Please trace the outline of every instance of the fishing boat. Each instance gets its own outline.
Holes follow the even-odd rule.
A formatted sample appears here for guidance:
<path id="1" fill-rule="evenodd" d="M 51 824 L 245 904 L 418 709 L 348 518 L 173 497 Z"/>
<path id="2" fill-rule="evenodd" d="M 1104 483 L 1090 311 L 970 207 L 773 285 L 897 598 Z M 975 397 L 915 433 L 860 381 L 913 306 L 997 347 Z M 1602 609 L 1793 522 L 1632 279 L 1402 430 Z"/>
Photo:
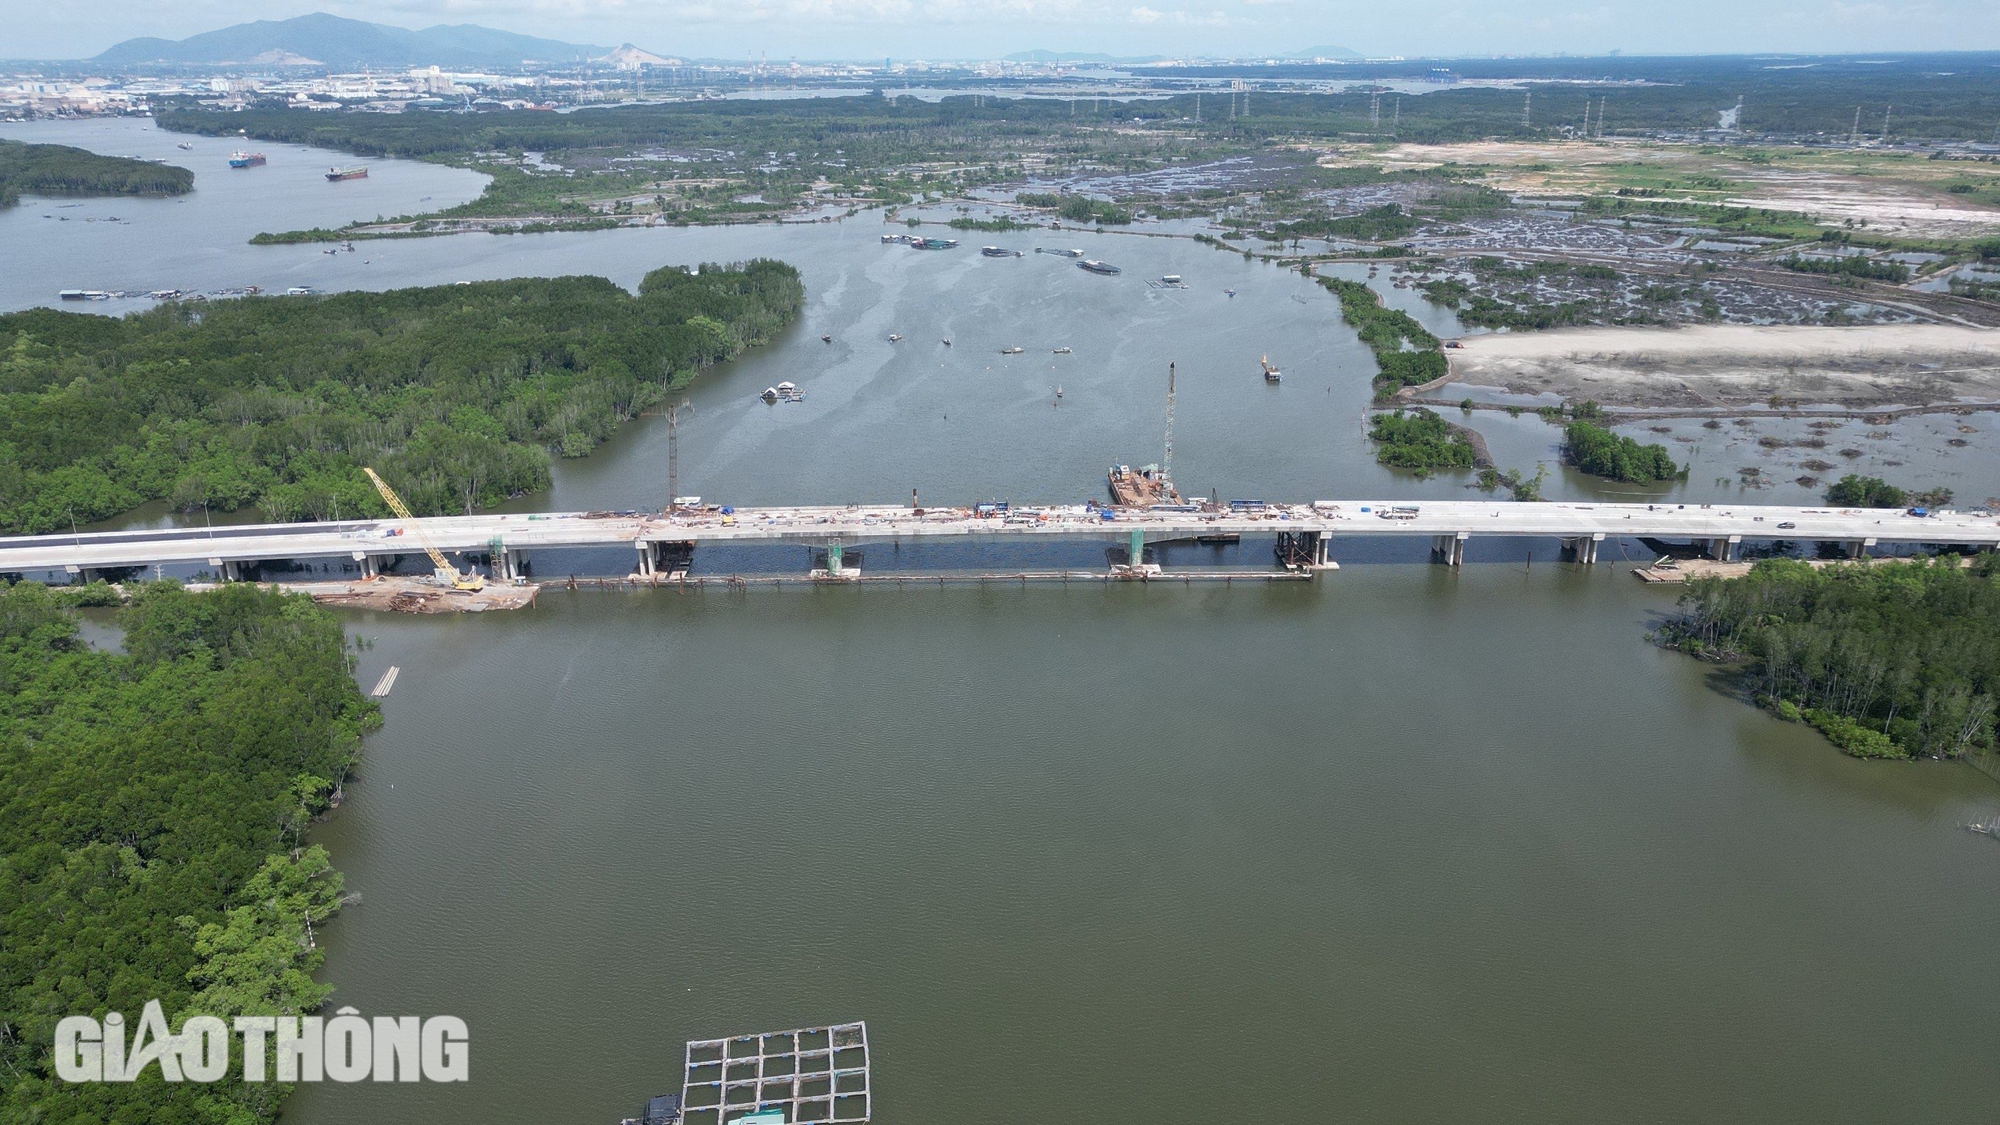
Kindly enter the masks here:
<path id="1" fill-rule="evenodd" d="M 994 246 L 984 246 L 981 251 L 982 255 L 995 258 L 1010 257 L 1022 257 L 1021 252 Z"/>
<path id="2" fill-rule="evenodd" d="M 194 146 L 192 142 L 179 142 L 176 147 L 182 150 L 191 150 Z"/>
<path id="3" fill-rule="evenodd" d="M 768 404 L 774 404 L 779 401 L 779 393 L 775 387 L 767 387 L 758 397 Z"/>
<path id="4" fill-rule="evenodd" d="M 1059 384 L 1055 389 L 1055 397 L 1060 400 L 1063 396 L 1063 389 Z"/>
<path id="5" fill-rule="evenodd" d="M 1064 355 L 1071 354 L 1072 350 L 1069 346 L 1061 346 L 1053 349 L 1053 354 Z"/>
<path id="6" fill-rule="evenodd" d="M 1263 377 L 1267 383 L 1279 383 L 1282 378 L 1282 372 L 1277 368 L 1272 366 L 1268 360 L 1268 356 L 1261 358 Z"/>
<path id="7" fill-rule="evenodd" d="M 1000 354 L 1005 355 L 1017 355 L 1024 353 L 1024 348 L 1016 346 L 1000 349 Z"/>
<path id="8" fill-rule="evenodd" d="M 228 166 L 234 169 L 240 169 L 261 166 L 267 162 L 264 153 L 252 153 L 238 150 L 232 153 L 228 159 Z"/>
<path id="9" fill-rule="evenodd" d="M 833 337 L 829 334 L 824 334 L 820 337 L 824 343 L 829 344 L 833 342 Z"/>
<path id="10" fill-rule="evenodd" d="M 1122 272 L 1121 268 L 1099 260 L 1085 259 L 1078 263 L 1080 269 L 1095 273 L 1106 275 L 1115 275 Z"/>
<path id="11" fill-rule="evenodd" d="M 887 338 L 889 342 L 894 343 L 899 342 L 904 338 L 902 335 L 892 333 Z"/>
<path id="12" fill-rule="evenodd" d="M 1037 247 L 1035 252 L 1070 258 L 1082 258 L 1085 252 L 1081 249 L 1046 249 Z"/>
<path id="13" fill-rule="evenodd" d="M 368 177 L 368 168 L 364 165 L 345 168 L 333 167 L 324 175 L 328 181 L 334 182 L 364 178 Z"/>
<path id="14" fill-rule="evenodd" d="M 941 338 L 942 346 L 951 347 L 952 345 L 952 341 L 949 337 Z"/>

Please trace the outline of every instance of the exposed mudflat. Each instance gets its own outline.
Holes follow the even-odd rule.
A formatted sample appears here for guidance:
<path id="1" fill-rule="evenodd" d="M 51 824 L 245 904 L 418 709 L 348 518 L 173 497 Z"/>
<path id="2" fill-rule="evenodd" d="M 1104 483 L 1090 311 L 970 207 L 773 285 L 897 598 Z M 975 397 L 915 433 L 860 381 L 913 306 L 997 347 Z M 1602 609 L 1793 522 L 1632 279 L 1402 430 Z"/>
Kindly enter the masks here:
<path id="1" fill-rule="evenodd" d="M 1858 327 L 1706 325 L 1675 328 L 1588 328 L 1466 337 L 1461 348 L 1447 349 L 1455 382 L 1625 407 L 1688 407 L 1766 404 L 1776 397 L 1789 404 L 1833 404 L 1868 407 L 2000 400 L 2000 330 L 1938 325 L 1885 325 Z"/>

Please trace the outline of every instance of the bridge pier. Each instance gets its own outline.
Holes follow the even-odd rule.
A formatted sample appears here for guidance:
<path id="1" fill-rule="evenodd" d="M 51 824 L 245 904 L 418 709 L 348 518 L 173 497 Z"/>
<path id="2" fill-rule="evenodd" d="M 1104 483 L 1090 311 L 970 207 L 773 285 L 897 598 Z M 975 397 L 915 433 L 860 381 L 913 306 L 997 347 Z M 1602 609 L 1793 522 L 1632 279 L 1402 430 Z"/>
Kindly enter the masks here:
<path id="1" fill-rule="evenodd" d="M 1437 535 L 1433 537 L 1433 554 L 1445 565 L 1453 567 L 1463 566 L 1466 543 L 1470 535 L 1469 531 Z"/>
<path id="2" fill-rule="evenodd" d="M 375 579 L 380 572 L 375 557 L 363 551 L 352 552 L 352 557 L 359 567 L 363 581 Z"/>
<path id="3" fill-rule="evenodd" d="M 1714 560 L 1724 562 L 1734 561 L 1742 538 L 1739 534 L 1725 537 L 1718 537 L 1707 540 L 1706 553 Z"/>
<path id="4" fill-rule="evenodd" d="M 1868 557 L 1869 548 L 1875 545 L 1877 541 L 1873 538 L 1856 539 L 1843 542 L 1843 550 L 1847 557 L 1859 559 Z"/>
<path id="5" fill-rule="evenodd" d="M 1586 566 L 1595 565 L 1598 560 L 1599 546 L 1605 537 L 1604 533 L 1599 532 L 1588 536 L 1566 537 L 1560 540 L 1562 549 L 1572 552 L 1575 560 L 1579 565 Z"/>

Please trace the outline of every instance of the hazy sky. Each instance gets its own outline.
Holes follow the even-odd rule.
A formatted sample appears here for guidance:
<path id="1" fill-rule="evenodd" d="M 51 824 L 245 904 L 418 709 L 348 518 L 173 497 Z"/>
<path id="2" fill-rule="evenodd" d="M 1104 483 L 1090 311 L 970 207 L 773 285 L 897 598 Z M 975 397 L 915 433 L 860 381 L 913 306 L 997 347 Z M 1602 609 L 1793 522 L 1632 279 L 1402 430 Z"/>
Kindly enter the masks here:
<path id="1" fill-rule="evenodd" d="M 1370 55 L 1529 53 L 1700 53 L 2000 49 L 2000 0 L 878 0 L 0 0 L 0 57 L 85 58 L 126 37 L 149 35 L 174 38 L 254 19 L 279 19 L 315 11 L 410 27 L 467 22 L 570 41 L 615 45 L 626 40 L 661 53 L 743 58 L 762 51 L 771 58 L 988 57 L 1034 47 L 1136 54 L 1255 54 L 1340 44 Z"/>

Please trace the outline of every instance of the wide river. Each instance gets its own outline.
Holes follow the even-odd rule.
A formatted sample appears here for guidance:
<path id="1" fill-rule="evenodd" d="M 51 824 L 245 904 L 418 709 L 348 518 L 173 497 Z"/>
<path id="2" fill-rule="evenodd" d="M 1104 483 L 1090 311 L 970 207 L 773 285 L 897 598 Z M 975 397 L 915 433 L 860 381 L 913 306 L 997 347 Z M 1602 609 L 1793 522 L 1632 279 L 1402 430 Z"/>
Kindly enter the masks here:
<path id="1" fill-rule="evenodd" d="M 1999 1097 L 2000 975 L 1980 969 L 2000 932 L 2000 845 L 1957 828 L 2000 811 L 1995 782 L 1965 765 L 1865 765 L 1731 697 L 1709 669 L 1643 639 L 1674 598 L 1615 567 L 1559 566 L 1548 543 L 1478 541 L 1461 572 L 1422 564 L 1422 547 L 1335 545 L 1346 568 L 1307 585 L 765 590 L 744 594 L 547 593 L 534 611 L 454 619 L 355 614 L 362 682 L 403 669 L 346 805 L 317 833 L 362 899 L 323 933 L 336 1000 L 371 1014 L 458 1014 L 472 1024 L 473 1080 L 463 1086 L 331 1085 L 300 1089 L 285 1118 L 305 1125 L 608 1122 L 677 1084 L 685 1039 L 857 1018 L 870 1022 L 880 1123 L 1147 1120 L 1842 1122 L 1986 1120 Z M 738 502 L 1095 497 L 1107 462 L 1157 459 L 1167 362 L 1180 363 L 1175 475 L 1224 496 L 1465 495 L 1462 477 L 1419 481 L 1375 467 L 1360 429 L 1370 363 L 1325 293 L 1296 276 L 1179 240 L 1034 232 L 1006 237 L 1021 260 L 883 247 L 876 215 L 826 225 L 371 242 L 352 255 L 243 244 L 255 231 L 356 217 L 325 199 L 354 186 L 276 173 L 341 157 L 275 147 L 259 172 L 214 171 L 225 143 L 198 139 L 197 191 L 183 201 L 30 200 L 0 217 L 4 307 L 49 303 L 58 288 L 384 287 L 520 274 L 602 273 L 628 285 L 657 265 L 781 256 L 805 272 L 810 307 L 796 331 L 698 383 L 682 434 L 682 491 Z M 635 507 L 664 497 L 664 431 L 650 418 L 557 475 L 555 490 L 522 508 Z M 1969 497 L 1998 492 L 1990 436 L 1961 451 L 1914 424 L 1868 454 L 1922 465 Z M 375 160 L 362 215 L 406 213 L 478 190 L 464 172 Z M 0 135 L 171 158 L 177 138 L 132 121 L 0 128 Z M 1754 440 L 1690 430 L 1710 444 L 1675 500 L 1731 499 Z M 1554 428 L 1481 415 L 1503 466 L 1554 461 Z M 1079 245 L 1127 270 L 1103 279 L 1031 250 Z M 254 215 L 220 197 L 262 171 L 281 205 Z M 765 407 L 752 394 L 784 378 L 806 386 L 805 404 Z M 1552 467 L 1552 495 L 1612 494 Z M 1288 372 L 1277 388 L 1256 376 L 1265 353 Z M 1252 564 L 1269 543 L 1246 543 L 1223 560 Z M 1166 272 L 1187 276 L 1186 291 L 1145 286 Z M 1791 484 L 1749 495 L 1802 499 Z"/>

